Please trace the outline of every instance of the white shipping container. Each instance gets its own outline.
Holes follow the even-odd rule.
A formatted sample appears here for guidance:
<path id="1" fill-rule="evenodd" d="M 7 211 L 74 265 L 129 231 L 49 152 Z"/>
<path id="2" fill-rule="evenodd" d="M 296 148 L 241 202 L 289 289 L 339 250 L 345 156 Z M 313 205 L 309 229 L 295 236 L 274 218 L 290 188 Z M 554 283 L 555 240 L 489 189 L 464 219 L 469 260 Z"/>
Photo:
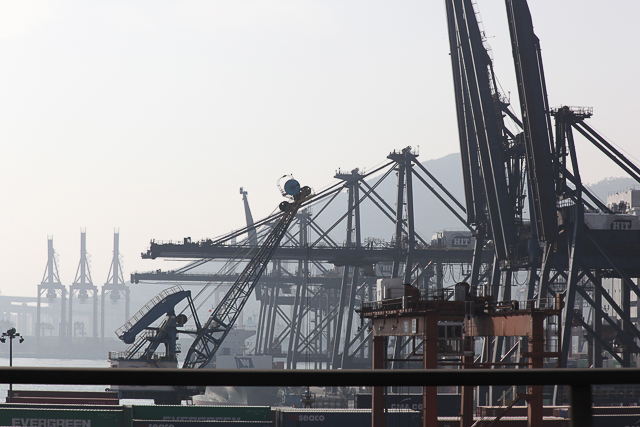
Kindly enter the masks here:
<path id="1" fill-rule="evenodd" d="M 401 298 L 404 294 L 404 286 L 402 278 L 387 278 L 383 279 L 378 279 L 376 289 L 376 300 L 380 301 L 384 299 Z"/>

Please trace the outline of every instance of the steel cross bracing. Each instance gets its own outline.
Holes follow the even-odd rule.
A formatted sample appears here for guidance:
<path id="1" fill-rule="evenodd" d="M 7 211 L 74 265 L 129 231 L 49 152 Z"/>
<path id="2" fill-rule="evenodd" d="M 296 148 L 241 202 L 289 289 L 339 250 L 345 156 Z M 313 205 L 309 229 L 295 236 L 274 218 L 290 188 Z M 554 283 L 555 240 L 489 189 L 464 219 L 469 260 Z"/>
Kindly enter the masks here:
<path id="1" fill-rule="evenodd" d="M 636 220 L 614 212 L 584 187 L 581 181 L 574 139 L 573 129 L 591 142 L 633 178 L 640 183 L 640 169 L 584 121 L 592 115 L 592 109 L 580 107 L 549 109 L 539 41 L 534 32 L 530 13 L 525 0 L 505 0 L 518 90 L 521 120 L 508 107 L 506 100 L 498 91 L 490 57 L 479 26 L 475 4 L 470 0 L 446 0 L 446 6 L 468 221 L 478 228 L 477 249 L 482 247 L 481 237 L 485 235 L 495 242 L 495 260 L 492 273 L 484 277 L 473 267 L 470 283 L 475 286 L 484 281 L 489 285 L 496 300 L 512 299 L 512 284 L 526 273 L 527 290 L 525 300 L 537 298 L 542 307 L 549 296 L 564 292 L 565 307 L 561 321 L 561 365 L 567 366 L 572 346 L 588 353 L 588 364 L 601 368 L 606 352 L 623 366 L 631 366 L 633 354 L 639 354 L 637 316 L 631 317 L 632 293 L 640 299 L 640 290 L 633 278 L 640 277 L 640 230 L 630 225 Z M 478 356 L 481 361 L 499 361 L 510 353 L 516 343 L 497 338 Z M 515 133 L 507 129 L 503 117 L 508 117 L 519 130 Z M 522 209 L 526 204 L 531 215 L 530 223 L 522 217 Z M 620 288 L 620 298 L 614 297 L 614 288 Z M 608 220 L 606 227 L 596 225 Z M 500 181 L 506 176 L 506 187 Z M 551 332 L 555 325 L 546 325 Z"/>
<path id="2" fill-rule="evenodd" d="M 442 288 L 444 281 L 449 279 L 441 271 L 460 267 L 465 273 L 461 277 L 468 277 L 469 265 L 473 251 L 469 249 L 452 250 L 430 246 L 427 239 L 416 232 L 409 233 L 414 211 L 407 208 L 416 184 L 406 186 L 406 177 L 415 178 L 438 198 L 466 228 L 470 227 L 464 218 L 466 209 L 452 195 L 417 159 L 417 155 L 409 148 L 389 154 L 390 161 L 366 174 L 356 171 L 336 173 L 338 183 L 314 197 L 313 215 L 310 208 L 301 208 L 272 258 L 273 268 L 265 273 L 256 288 L 260 306 L 254 353 L 286 358 L 288 368 L 307 362 L 332 367 L 369 366 L 369 332 L 367 326 L 353 324 L 353 313 L 361 302 L 374 299 L 375 279 L 371 265 L 388 266 L 392 269 L 384 274 L 391 276 L 394 263 L 404 276 L 426 288 Z M 144 258 L 168 257 L 201 259 L 179 270 L 172 272 L 132 273 L 132 282 L 147 281 L 201 281 L 230 282 L 237 277 L 232 274 L 204 275 L 188 274 L 189 270 L 212 260 L 227 260 L 249 253 L 251 247 L 245 239 L 234 245 L 228 242 L 246 235 L 248 230 L 255 229 L 259 238 L 269 231 L 274 217 L 269 217 L 216 239 L 193 242 L 189 238 L 180 243 L 152 243 Z M 360 217 L 365 201 L 370 202 L 400 231 L 390 243 L 364 238 L 359 230 Z M 395 172 L 405 170 L 404 179 L 393 202 L 389 202 L 377 192 L 381 183 Z M 328 226 L 321 222 L 339 193 L 347 190 L 348 202 L 346 212 Z M 341 224 L 346 225 L 347 236 L 337 239 L 337 229 Z M 373 174 L 381 174 L 378 179 L 366 181 Z M 401 210 L 392 207 L 399 199 Z M 413 268 L 403 268 L 408 262 Z"/>

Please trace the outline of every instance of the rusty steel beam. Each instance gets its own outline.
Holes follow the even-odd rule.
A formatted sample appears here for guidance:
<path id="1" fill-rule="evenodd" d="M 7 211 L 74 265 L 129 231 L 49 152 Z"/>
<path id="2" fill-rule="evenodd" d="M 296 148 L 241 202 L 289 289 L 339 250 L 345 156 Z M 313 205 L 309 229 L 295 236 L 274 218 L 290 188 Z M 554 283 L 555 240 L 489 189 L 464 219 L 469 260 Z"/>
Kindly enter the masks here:
<path id="1" fill-rule="evenodd" d="M 465 332 L 467 336 L 498 336 L 502 337 L 513 336 L 532 336 L 532 328 L 535 323 L 542 323 L 546 317 L 559 315 L 560 311 L 553 310 L 533 311 L 526 311 L 501 312 L 492 313 L 474 317 L 470 319 L 465 319 Z"/>

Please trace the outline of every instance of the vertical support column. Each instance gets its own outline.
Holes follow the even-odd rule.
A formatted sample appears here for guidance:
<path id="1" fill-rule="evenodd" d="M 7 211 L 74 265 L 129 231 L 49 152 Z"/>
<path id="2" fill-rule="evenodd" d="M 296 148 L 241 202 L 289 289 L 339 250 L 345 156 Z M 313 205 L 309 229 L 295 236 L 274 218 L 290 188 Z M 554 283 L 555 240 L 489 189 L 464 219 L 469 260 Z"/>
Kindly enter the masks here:
<path id="1" fill-rule="evenodd" d="M 620 283 L 621 307 L 625 316 L 628 321 L 631 321 L 631 313 L 630 309 L 631 305 L 631 291 L 629 286 L 624 279 L 620 279 Z M 622 356 L 623 362 L 623 367 L 631 367 L 631 352 L 628 345 L 623 346 L 623 352 Z M 630 330 L 630 326 L 627 321 L 622 321 L 621 326 L 622 330 L 626 333 L 632 334 Z"/>
<path id="2" fill-rule="evenodd" d="M 532 334 L 528 341 L 530 356 L 531 368 L 543 368 L 544 336 L 544 328 L 543 326 L 545 317 L 541 312 L 531 312 L 532 320 Z M 543 386 L 539 385 L 527 386 L 527 394 L 529 395 L 527 400 L 528 406 L 528 427 L 542 427 L 543 415 Z"/>
<path id="3" fill-rule="evenodd" d="M 475 386 L 462 386 L 461 401 L 461 408 L 460 427 L 471 427 L 474 421 L 473 416 L 473 397 Z M 473 337 L 466 337 L 464 345 L 465 354 L 463 357 L 463 369 L 473 368 L 472 367 L 474 359 L 473 355 L 474 339 Z"/>
<path id="4" fill-rule="evenodd" d="M 551 268 L 552 262 L 552 251 L 553 245 L 549 243 L 545 242 L 543 250 L 543 257 L 542 264 L 540 272 L 538 292 L 538 308 L 546 308 L 546 302 L 548 297 L 549 285 L 549 276 Z"/>
<path id="5" fill-rule="evenodd" d="M 256 354 L 263 354 L 263 339 L 265 328 L 266 307 L 268 303 L 268 295 L 264 287 L 261 293 L 259 313 L 256 332 Z"/>
<path id="6" fill-rule="evenodd" d="M 397 278 L 399 273 L 400 257 L 401 249 L 402 245 L 403 225 L 404 190 L 405 182 L 405 166 L 404 162 L 400 162 L 397 164 L 398 176 L 396 209 L 395 230 L 395 245 L 398 252 L 393 264 L 391 277 Z"/>
<path id="7" fill-rule="evenodd" d="M 63 287 L 61 287 L 61 319 L 59 329 L 60 342 L 64 347 L 66 340 L 66 336 L 69 329 L 70 329 L 66 318 L 66 289 Z"/>
<path id="8" fill-rule="evenodd" d="M 38 285 L 37 303 L 36 318 L 35 332 L 36 338 L 36 347 L 39 351 L 40 342 L 41 330 L 41 297 L 42 289 L 41 291 L 42 286 Z"/>
<path id="9" fill-rule="evenodd" d="M 434 311 L 426 312 L 423 334 L 423 365 L 424 369 L 437 369 L 437 349 L 438 327 L 438 313 Z M 437 427 L 437 386 L 423 386 L 423 427 Z"/>
<path id="10" fill-rule="evenodd" d="M 513 270 L 505 270 L 502 275 L 503 279 L 503 283 L 502 298 L 503 301 L 508 301 L 512 300 Z M 514 345 L 515 341 L 515 337 L 503 337 L 503 347 L 499 356 L 499 359 L 495 362 L 499 362 L 503 355 Z"/>
<path id="11" fill-rule="evenodd" d="M 494 256 L 494 260 L 492 265 L 491 278 L 491 295 L 494 301 L 498 301 L 500 292 L 500 280 L 501 276 L 500 271 L 499 260 L 497 256 Z"/>
<path id="12" fill-rule="evenodd" d="M 482 254 L 484 246 L 485 240 L 485 230 L 483 226 L 479 226 L 477 229 L 477 232 L 475 240 L 471 271 L 470 284 L 472 289 L 476 289 L 479 283 L 479 275 L 480 267 L 482 263 Z"/>
<path id="13" fill-rule="evenodd" d="M 490 386 L 476 386 L 476 406 L 491 406 Z M 490 337 L 482 337 L 482 353 L 480 359 L 480 363 L 485 363 L 490 361 L 491 346 L 490 341 Z"/>
<path id="14" fill-rule="evenodd" d="M 595 271 L 595 279 L 598 283 L 594 283 L 594 298 L 595 306 L 593 309 L 593 324 L 592 328 L 597 336 L 601 336 L 602 324 L 602 293 L 601 289 L 602 285 L 602 274 L 600 270 Z M 593 342 L 593 361 L 592 361 L 594 368 L 602 368 L 603 363 L 602 350 L 603 352 L 602 346 L 599 341 L 594 339 Z"/>
<path id="15" fill-rule="evenodd" d="M 101 320 L 101 335 L 100 333 L 102 346 L 104 349 L 105 343 L 105 289 L 103 285 L 101 295 L 101 308 L 100 312 Z"/>
<path id="16" fill-rule="evenodd" d="M 129 320 L 130 318 L 130 289 L 123 283 L 124 290 L 125 296 L 125 322 Z"/>
<path id="17" fill-rule="evenodd" d="M 275 321 L 275 302 L 277 295 L 278 286 L 277 284 L 272 287 L 268 288 L 269 301 L 268 305 L 265 310 L 266 322 L 265 337 L 264 335 L 263 342 L 264 354 L 270 354 L 271 347 L 273 342 L 273 324 Z"/>
<path id="18" fill-rule="evenodd" d="M 309 272 L 309 258 L 308 256 L 303 260 L 298 260 L 298 276 L 300 280 L 297 285 L 292 316 L 292 321 L 288 346 L 286 363 L 287 369 L 295 369 L 296 367 L 300 334 L 304 317 L 304 311 L 309 309 L 302 303 L 306 300 Z M 308 224 L 310 215 L 306 209 L 300 214 L 299 233 L 299 244 L 300 248 L 308 248 Z"/>
<path id="19" fill-rule="evenodd" d="M 122 274 L 122 270 L 119 258 L 119 230 L 114 230 L 114 239 L 113 260 L 109 272 L 108 279 L 102 287 L 101 316 L 101 328 L 102 342 L 104 343 L 104 334 L 106 318 L 105 307 L 105 299 L 107 292 L 114 301 L 119 299 L 120 295 L 124 295 L 125 303 L 124 322 L 128 321 L 130 317 L 130 290 L 125 284 Z"/>
<path id="20" fill-rule="evenodd" d="M 350 343 L 352 335 L 353 322 L 353 318 L 355 311 L 356 292 L 359 279 L 359 268 L 355 265 L 354 268 L 351 283 L 349 299 L 347 306 L 347 317 L 344 339 L 343 351 L 339 363 L 340 369 L 347 369 L 350 359 Z"/>
<path id="21" fill-rule="evenodd" d="M 415 230 L 414 223 L 413 200 L 413 193 L 412 176 L 413 172 L 412 165 L 412 158 L 409 158 L 410 153 L 408 151 L 405 155 L 406 160 L 405 163 L 406 173 L 405 171 L 406 187 L 407 213 L 407 237 L 408 243 L 406 251 L 404 278 L 404 284 L 410 284 L 413 267 L 413 253 L 415 246 Z"/>
<path id="22" fill-rule="evenodd" d="M 571 218 L 573 224 L 569 224 L 568 242 L 571 242 L 569 250 L 569 266 L 564 310 L 563 315 L 563 327 L 561 336 L 562 342 L 561 359 L 562 357 L 562 367 L 566 367 L 566 363 L 571 352 L 572 338 L 572 322 L 574 311 L 576 288 L 578 285 L 578 276 L 582 229 L 584 222 L 584 212 L 581 204 L 570 208 L 566 216 Z"/>
<path id="23" fill-rule="evenodd" d="M 298 265 L 299 279 L 296 286 L 296 291 L 292 313 L 292 320 L 290 329 L 288 347 L 286 361 L 286 369 L 295 369 L 295 355 L 297 348 L 299 331 L 301 328 L 300 317 L 302 310 L 301 304 L 302 300 L 302 294 L 303 290 L 306 286 L 306 267 L 303 263 L 303 261 L 299 261 Z"/>
<path id="24" fill-rule="evenodd" d="M 335 293 L 335 289 L 327 289 L 326 296 L 327 294 L 326 303 L 324 310 L 320 311 L 320 317 L 317 324 L 321 324 L 325 318 L 328 318 L 328 313 L 330 313 L 331 309 L 336 303 Z M 327 352 L 326 367 L 329 368 L 330 358 L 330 346 L 332 342 L 333 337 L 332 332 L 333 331 L 332 326 L 333 322 L 330 318 L 326 323 L 326 332 L 325 343 L 327 348 Z M 323 334 L 319 334 L 320 338 L 323 339 Z"/>
<path id="25" fill-rule="evenodd" d="M 331 354 L 331 367 L 335 369 L 339 368 L 339 359 L 340 342 L 343 325 L 343 319 L 345 310 L 347 303 L 347 295 L 350 295 L 351 288 L 349 279 L 351 266 L 346 264 L 343 268 L 343 274 L 339 296 L 337 316 L 333 337 L 333 346 Z M 346 243 L 350 244 L 350 239 L 348 239 Z M 354 267 L 354 275 L 357 268 L 358 267 Z"/>
<path id="26" fill-rule="evenodd" d="M 93 304 L 92 327 L 92 336 L 94 341 L 96 341 L 98 337 L 98 292 L 96 287 L 93 291 Z"/>
<path id="27" fill-rule="evenodd" d="M 385 427 L 384 410 L 384 387 L 378 386 L 374 386 L 372 389 L 372 427 Z M 382 336 L 374 336 L 372 340 L 372 365 L 373 369 L 384 369 L 384 356 L 386 349 L 386 339 Z"/>
<path id="28" fill-rule="evenodd" d="M 570 405 L 569 414 L 571 427 L 593 427 L 592 412 L 592 408 L 591 389 L 590 385 L 574 385 L 576 384 L 570 386 Z"/>
<path id="29" fill-rule="evenodd" d="M 273 291 L 272 297 L 272 301 L 271 314 L 272 317 L 269 330 L 267 339 L 268 351 L 269 354 L 274 354 L 276 349 L 272 346 L 275 344 L 275 337 L 276 325 L 278 310 L 278 303 L 280 288 L 277 284 Z"/>
<path id="30" fill-rule="evenodd" d="M 69 315 L 68 320 L 69 318 L 68 325 L 68 342 L 70 343 L 72 342 L 73 330 L 73 317 L 72 319 L 73 311 L 72 304 L 74 291 L 73 286 L 73 284 L 70 288 L 69 297 Z"/>

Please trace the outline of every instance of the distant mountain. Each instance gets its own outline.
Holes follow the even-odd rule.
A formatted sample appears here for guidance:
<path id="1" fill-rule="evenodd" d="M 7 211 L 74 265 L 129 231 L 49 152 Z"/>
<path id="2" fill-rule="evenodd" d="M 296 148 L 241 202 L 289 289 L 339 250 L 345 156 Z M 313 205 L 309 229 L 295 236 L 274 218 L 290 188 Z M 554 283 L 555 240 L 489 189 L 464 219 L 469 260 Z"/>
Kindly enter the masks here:
<path id="1" fill-rule="evenodd" d="M 640 185 L 634 179 L 625 177 L 610 177 L 593 184 L 584 184 L 588 189 L 602 201 L 606 204 L 607 197 L 615 193 L 627 191 L 631 189 L 640 189 Z"/>

